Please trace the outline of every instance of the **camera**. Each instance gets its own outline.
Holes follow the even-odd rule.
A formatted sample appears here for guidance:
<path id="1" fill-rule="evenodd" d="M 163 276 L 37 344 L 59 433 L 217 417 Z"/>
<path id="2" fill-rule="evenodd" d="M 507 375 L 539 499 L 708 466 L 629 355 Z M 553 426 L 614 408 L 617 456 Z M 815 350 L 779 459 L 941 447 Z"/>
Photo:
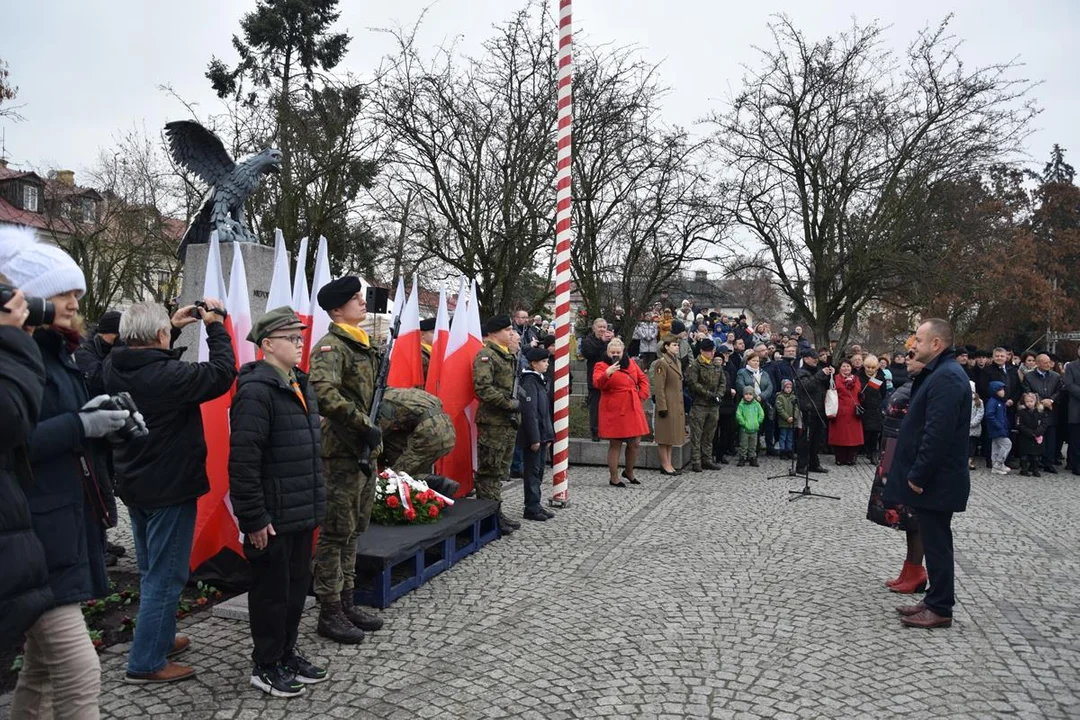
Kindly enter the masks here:
<path id="1" fill-rule="evenodd" d="M 135 421 L 134 416 L 139 410 L 128 392 L 121 392 L 112 396 L 105 402 L 101 404 L 100 408 L 111 410 L 129 410 L 129 415 L 123 427 L 116 431 L 116 435 L 122 440 L 126 442 L 139 437 L 143 437 L 149 433 Z"/>
<path id="2" fill-rule="evenodd" d="M 203 318 L 199 312 L 199 308 L 221 315 L 223 318 L 227 316 L 227 312 L 223 309 L 212 308 L 208 308 L 205 302 L 198 300 L 193 303 L 194 307 L 189 311 L 190 317 L 197 319 Z"/>
<path id="3" fill-rule="evenodd" d="M 55 319 L 55 307 L 52 302 L 43 298 L 24 296 L 27 304 L 29 313 L 24 323 L 25 327 L 36 327 L 51 324 Z M 9 312 L 5 307 L 12 299 L 18 288 L 0 282 L 0 311 Z"/>

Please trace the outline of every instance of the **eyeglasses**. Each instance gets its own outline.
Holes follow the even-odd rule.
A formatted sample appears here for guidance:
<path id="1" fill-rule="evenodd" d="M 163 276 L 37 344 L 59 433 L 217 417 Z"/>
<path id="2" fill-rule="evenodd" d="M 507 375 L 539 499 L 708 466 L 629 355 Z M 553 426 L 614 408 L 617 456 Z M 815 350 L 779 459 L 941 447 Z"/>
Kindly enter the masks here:
<path id="1" fill-rule="evenodd" d="M 296 346 L 302 346 L 304 341 L 303 335 L 295 335 L 283 336 L 277 335 L 279 336 L 266 336 L 270 339 L 280 339 L 285 340 L 290 342 Z"/>

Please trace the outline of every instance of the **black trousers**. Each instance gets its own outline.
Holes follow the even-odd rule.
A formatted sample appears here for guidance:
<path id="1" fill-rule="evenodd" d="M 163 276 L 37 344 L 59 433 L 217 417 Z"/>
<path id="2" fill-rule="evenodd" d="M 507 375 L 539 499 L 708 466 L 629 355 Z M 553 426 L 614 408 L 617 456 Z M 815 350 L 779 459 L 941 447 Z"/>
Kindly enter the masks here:
<path id="1" fill-rule="evenodd" d="M 1056 442 L 1057 432 L 1057 426 L 1051 425 L 1046 428 L 1043 439 L 1042 450 L 1042 465 L 1044 469 L 1053 469 L 1055 461 L 1058 455 L 1058 451 Z"/>
<path id="2" fill-rule="evenodd" d="M 816 414 L 802 414 L 804 427 L 798 435 L 796 440 L 797 460 L 797 470 L 801 472 L 808 468 L 819 468 L 821 464 L 818 452 L 825 433 L 825 426 Z"/>
<path id="3" fill-rule="evenodd" d="M 267 547 L 260 551 L 252 546 L 249 538 L 245 537 L 244 550 L 251 567 L 251 585 L 248 596 L 250 628 L 254 646 L 253 659 L 257 665 L 273 665 L 291 657 L 295 649 L 299 625 L 311 579 L 313 530 L 292 533 L 285 533 L 270 537 Z"/>
<path id="4" fill-rule="evenodd" d="M 599 436 L 598 427 L 599 403 L 600 397 L 600 391 L 591 387 L 588 390 L 588 402 L 590 431 L 593 438 Z"/>
<path id="5" fill-rule="evenodd" d="M 954 513 L 916 508 L 915 510 L 925 554 L 929 586 L 923 601 L 926 606 L 938 615 L 951 618 L 955 601 L 954 555 L 951 522 Z"/>
<path id="6" fill-rule="evenodd" d="M 733 413 L 724 414 L 720 413 L 718 422 L 717 431 L 713 446 L 714 452 L 714 459 L 719 461 L 722 456 L 734 454 L 738 436 L 738 428 Z"/>
<path id="7" fill-rule="evenodd" d="M 1080 423 L 1072 423 L 1068 425 L 1067 466 L 1074 471 L 1080 472 Z"/>
<path id="8" fill-rule="evenodd" d="M 523 451 L 523 475 L 524 509 L 528 511 L 538 511 L 542 509 L 541 492 L 545 467 L 545 462 L 548 452 L 548 443 L 541 443 L 538 450 L 534 451 L 527 447 L 518 446 Z"/>

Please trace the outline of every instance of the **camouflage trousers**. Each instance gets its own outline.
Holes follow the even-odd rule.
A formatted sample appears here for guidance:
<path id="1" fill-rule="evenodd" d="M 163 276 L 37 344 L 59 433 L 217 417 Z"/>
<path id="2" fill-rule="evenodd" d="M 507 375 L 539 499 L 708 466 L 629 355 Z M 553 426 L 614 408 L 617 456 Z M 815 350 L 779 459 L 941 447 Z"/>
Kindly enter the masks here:
<path id="1" fill-rule="evenodd" d="M 695 466 L 711 461 L 713 442 L 719 419 L 719 407 L 714 405 L 706 406 L 695 403 L 690 410 L 689 419 L 691 446 L 691 463 Z"/>
<path id="2" fill-rule="evenodd" d="M 449 417 L 443 413 L 439 413 L 422 421 L 407 437 L 404 443 L 400 443 L 397 432 L 384 437 L 384 449 L 381 457 L 383 465 L 416 478 L 420 478 L 431 473 L 433 464 L 453 449 L 456 436 L 454 427 Z"/>
<path id="3" fill-rule="evenodd" d="M 375 490 L 375 477 L 362 473 L 356 460 L 351 458 L 323 459 L 327 499 L 326 516 L 321 527 L 314 558 L 313 584 L 316 596 L 321 600 L 337 599 L 341 592 L 355 587 L 356 546 L 359 535 L 368 528 Z"/>
<path id="4" fill-rule="evenodd" d="M 516 439 L 516 429 L 508 425 L 478 424 L 477 457 L 477 467 L 474 484 L 477 498 L 493 500 L 501 502 L 501 481 L 509 475 Z"/>

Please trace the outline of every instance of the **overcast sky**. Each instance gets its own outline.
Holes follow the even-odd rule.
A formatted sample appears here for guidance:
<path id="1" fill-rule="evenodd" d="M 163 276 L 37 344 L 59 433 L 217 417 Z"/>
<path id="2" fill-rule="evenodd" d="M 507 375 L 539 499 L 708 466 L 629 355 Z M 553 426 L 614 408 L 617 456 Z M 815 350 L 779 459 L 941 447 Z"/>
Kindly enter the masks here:
<path id="1" fill-rule="evenodd" d="M 887 22 L 890 42 L 901 49 L 921 27 L 954 12 L 953 32 L 965 40 L 963 56 L 973 66 L 1019 58 L 1023 76 L 1042 81 L 1035 95 L 1042 110 L 1027 148 L 1040 168 L 1055 141 L 1074 151 L 1070 158 L 1075 166 L 1080 160 L 1080 77 L 1073 59 L 1080 29 L 1080 1 L 1043 0 L 1022 4 L 1009 0 L 896 1 L 808 0 L 669 0 L 665 3 L 636 0 L 578 0 L 574 7 L 575 32 L 591 41 L 639 46 L 647 59 L 663 62 L 662 78 L 673 90 L 664 102 L 666 120 L 688 126 L 719 105 L 740 82 L 743 64 L 755 62 L 754 44 L 768 44 L 767 24 L 770 14 L 784 12 L 813 40 L 845 30 L 854 18 Z M 0 121 L 6 135 L 6 155 L 13 164 L 43 168 L 85 170 L 120 131 L 143 123 L 154 133 L 169 120 L 184 118 L 184 108 L 158 88 L 167 83 L 207 114 L 218 109 L 203 73 L 212 54 L 235 63 L 230 41 L 242 14 L 254 8 L 254 0 L 187 0 L 179 2 L 52 0 L 43 4 L 2 0 L 0 57 L 9 63 L 25 122 Z M 391 2 L 345 0 L 339 25 L 354 37 L 344 66 L 365 77 L 393 47 L 388 37 L 372 29 L 413 23 L 425 6 L 432 5 L 419 40 L 428 48 L 456 38 L 465 50 L 474 50 L 490 33 L 490 26 L 509 17 L 520 4 L 515 0 L 397 0 Z M 552 13 L 557 12 L 557 0 L 549 0 Z"/>

